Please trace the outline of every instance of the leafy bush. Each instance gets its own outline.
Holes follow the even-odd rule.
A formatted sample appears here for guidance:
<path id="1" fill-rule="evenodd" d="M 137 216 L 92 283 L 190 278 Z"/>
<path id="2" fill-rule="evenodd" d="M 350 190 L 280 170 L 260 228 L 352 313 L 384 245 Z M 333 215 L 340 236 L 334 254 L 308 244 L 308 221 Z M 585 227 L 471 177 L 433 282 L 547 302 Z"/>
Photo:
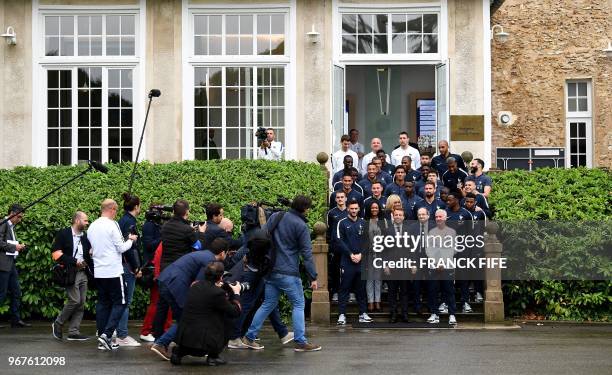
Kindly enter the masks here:
<path id="1" fill-rule="evenodd" d="M 554 247 L 558 253 L 577 263 L 590 264 L 609 277 L 611 252 L 610 243 L 605 241 L 610 232 L 612 211 L 612 174 L 606 170 L 581 168 L 573 169 L 552 169 L 546 168 L 533 171 L 512 171 L 493 174 L 494 187 L 490 202 L 496 214 L 495 220 L 508 221 L 541 220 L 563 222 L 589 221 L 596 222 L 604 229 L 598 238 L 587 236 L 576 238 L 582 226 L 577 223 L 575 230 L 565 237 L 561 235 L 543 240 L 543 250 Z M 612 317 L 612 281 L 541 281 L 517 281 L 504 283 L 504 292 L 507 311 L 511 315 L 544 315 L 547 319 L 560 320 L 598 320 L 609 321 Z M 556 270 L 557 274 L 571 278 L 568 270 Z M 595 244 L 604 245 L 603 252 L 597 253 Z M 537 239 L 537 227 L 532 227 L 532 238 Z M 531 274 L 541 274 L 541 270 L 531 269 Z M 529 238 L 524 233 L 521 238 Z M 532 256 L 543 256 L 537 253 Z"/>
<path id="2" fill-rule="evenodd" d="M 180 197 L 190 202 L 192 219 L 205 219 L 203 204 L 214 202 L 222 204 L 228 217 L 234 221 L 236 233 L 240 227 L 240 206 L 253 201 L 276 202 L 278 195 L 292 198 L 297 194 L 304 194 L 313 198 L 313 207 L 308 214 L 309 226 L 322 219 L 326 209 L 326 177 L 317 164 L 290 161 L 274 162 L 259 160 L 248 161 L 216 160 L 204 162 L 193 161 L 165 164 L 155 164 L 143 163 L 139 165 L 133 191 L 141 198 L 143 209 L 152 203 L 171 204 Z M 127 188 L 129 176 L 133 167 L 133 163 L 110 164 L 108 174 L 89 173 L 26 212 L 24 220 L 16 229 L 17 238 L 28 245 L 28 251 L 17 259 L 23 296 L 22 301 L 22 312 L 24 316 L 55 317 L 63 305 L 65 292 L 51 283 L 50 274 L 51 265 L 50 248 L 57 229 L 68 226 L 72 215 L 76 209 L 85 211 L 92 221 L 99 216 L 99 203 L 108 196 L 120 202 L 121 195 Z M 25 205 L 84 170 L 85 166 L 55 166 L 45 168 L 19 167 L 12 170 L 0 170 L 0 210 L 6 210 L 14 201 Z M 131 310 L 131 317 L 137 318 L 143 316 L 148 302 L 148 294 L 137 286 Z M 89 313 L 95 311 L 95 291 L 90 291 L 86 309 Z M 0 313 L 5 313 L 9 308 L 6 303 L 0 309 Z M 143 214 L 138 218 L 141 225 L 144 218 Z"/>

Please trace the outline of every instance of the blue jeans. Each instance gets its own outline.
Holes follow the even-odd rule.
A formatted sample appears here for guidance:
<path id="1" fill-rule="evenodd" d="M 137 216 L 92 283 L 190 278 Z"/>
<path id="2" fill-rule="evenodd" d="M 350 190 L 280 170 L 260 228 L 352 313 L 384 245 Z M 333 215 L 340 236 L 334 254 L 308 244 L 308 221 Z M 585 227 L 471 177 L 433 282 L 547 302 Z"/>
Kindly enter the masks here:
<path id="1" fill-rule="evenodd" d="M 178 323 L 180 320 L 182 312 L 182 308 L 178 305 L 174 297 L 170 291 L 167 287 L 163 282 L 159 282 L 159 298 L 164 300 L 170 307 L 172 311 L 172 316 L 175 321 L 169 329 L 160 337 L 155 340 L 155 344 L 161 345 L 167 347 L 175 339 L 178 329 Z"/>
<path id="2" fill-rule="evenodd" d="M 265 283 L 265 294 L 264 301 L 256 313 L 246 335 L 249 340 L 255 340 L 265 320 L 277 307 L 281 291 L 285 293 L 293 307 L 292 318 L 292 323 L 294 331 L 294 339 L 296 343 L 303 344 L 307 343 L 305 335 L 305 319 L 304 314 L 305 302 L 301 279 L 295 276 L 291 276 L 274 273 L 268 277 Z"/>
<path id="3" fill-rule="evenodd" d="M 128 327 L 129 307 L 132 301 L 135 287 L 135 283 L 136 279 L 134 274 L 124 265 L 124 270 L 123 277 L 126 284 L 125 296 L 126 300 L 126 307 L 117 327 L 117 337 L 121 338 L 125 338 L 128 334 Z"/>
<path id="4" fill-rule="evenodd" d="M 234 321 L 234 329 L 230 337 L 233 340 L 241 337 L 245 333 L 243 330 L 243 325 L 248 321 L 249 315 L 252 315 L 252 311 L 257 305 L 264 292 L 265 286 L 265 280 L 255 272 L 247 271 L 241 277 L 240 282 L 249 282 L 251 286 L 251 289 L 241 294 L 240 299 L 240 303 L 242 308 L 240 317 Z M 269 318 L 273 328 L 279 337 L 282 338 L 288 334 L 288 330 L 285 324 L 282 322 L 278 306 L 270 313 Z"/>
<path id="5" fill-rule="evenodd" d="M 7 292 L 11 294 L 10 308 L 11 320 L 14 324 L 20 320 L 21 320 L 19 311 L 21 295 L 21 291 L 18 277 L 18 273 L 14 264 L 13 263 L 11 270 L 7 271 L 0 271 L 0 305 L 4 304 L 7 294 Z"/>

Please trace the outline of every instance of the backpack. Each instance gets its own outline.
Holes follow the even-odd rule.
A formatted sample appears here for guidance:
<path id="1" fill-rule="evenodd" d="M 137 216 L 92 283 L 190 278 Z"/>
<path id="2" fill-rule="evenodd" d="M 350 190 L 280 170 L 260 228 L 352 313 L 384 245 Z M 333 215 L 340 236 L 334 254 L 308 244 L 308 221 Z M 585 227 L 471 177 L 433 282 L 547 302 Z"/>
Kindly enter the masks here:
<path id="1" fill-rule="evenodd" d="M 263 231 L 265 236 L 270 241 L 270 246 L 267 254 L 265 257 L 264 263 L 261 268 L 260 272 L 265 275 L 271 273 L 276 261 L 276 249 L 273 238 L 273 233 L 276 228 L 284 216 L 286 212 L 281 210 L 274 219 L 274 221 L 270 222 L 265 231 Z"/>

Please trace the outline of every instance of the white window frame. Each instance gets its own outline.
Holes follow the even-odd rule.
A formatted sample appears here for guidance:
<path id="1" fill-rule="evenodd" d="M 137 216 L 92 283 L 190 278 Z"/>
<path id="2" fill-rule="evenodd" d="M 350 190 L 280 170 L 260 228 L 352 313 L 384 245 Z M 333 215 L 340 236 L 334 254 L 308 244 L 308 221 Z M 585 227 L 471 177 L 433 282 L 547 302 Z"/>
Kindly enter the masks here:
<path id="1" fill-rule="evenodd" d="M 132 143 L 133 151 L 132 155 L 135 160 L 145 106 L 145 99 L 146 95 L 144 87 L 145 78 L 146 34 L 146 0 L 140 0 L 139 4 L 108 6 L 101 5 L 91 6 L 43 5 L 33 2 L 32 11 L 32 57 L 33 61 L 32 82 L 32 166 L 47 166 L 47 128 L 46 124 L 47 94 L 46 70 L 86 67 L 119 68 L 133 69 L 133 130 Z M 75 16 L 75 25 L 78 15 L 135 15 L 135 56 L 77 56 L 78 44 L 75 43 L 75 56 L 45 56 L 44 25 L 45 16 L 62 15 Z M 103 86 L 102 95 L 102 160 L 108 163 L 107 114 L 107 87 Z M 76 87 L 73 87 L 73 105 L 72 128 L 73 132 L 72 163 L 76 164 L 78 141 L 75 135 L 78 129 L 78 123 L 75 114 L 78 109 L 76 98 Z M 145 159 L 146 151 L 145 141 L 141 150 L 140 160 Z M 103 69 L 103 82 L 106 82 L 106 69 Z M 75 41 L 77 31 L 75 28 Z"/>
<path id="2" fill-rule="evenodd" d="M 447 60 L 448 30 L 447 0 L 440 0 L 439 2 L 425 3 L 371 4 L 365 4 L 344 3 L 337 0 L 333 0 L 333 11 L 332 24 L 333 36 L 332 41 L 334 61 L 350 64 L 387 63 L 416 64 L 439 63 Z M 438 53 L 416 53 L 392 54 L 392 37 L 391 14 L 438 13 Z M 350 54 L 342 54 L 342 14 L 356 14 L 354 13 L 375 14 L 386 14 L 390 17 L 387 26 L 387 37 L 388 53 Z"/>
<path id="3" fill-rule="evenodd" d="M 209 4 L 203 5 L 189 4 L 187 0 L 183 0 L 182 11 L 182 21 L 183 101 L 182 147 L 182 160 L 191 160 L 195 159 L 194 120 L 194 68 L 211 66 L 220 67 L 285 67 L 285 91 L 284 95 L 285 111 L 284 130 L 285 138 L 283 142 L 285 149 L 284 159 L 295 159 L 297 155 L 296 124 L 296 89 L 297 85 L 296 74 L 296 5 L 295 0 L 291 0 L 289 4 L 255 4 L 251 5 Z M 253 14 L 257 13 L 279 13 L 286 14 L 285 23 L 285 55 L 194 55 L 193 37 L 194 33 L 194 16 L 201 15 L 221 14 L 228 15 Z M 258 127 L 255 101 L 253 101 L 253 125 L 255 129 Z M 225 51 L 225 18 L 223 18 L 222 32 L 223 40 L 222 51 Z M 222 114 L 223 134 L 223 144 L 225 144 L 225 110 Z M 256 97 L 257 83 L 255 74 L 254 89 L 254 97 Z M 221 155 L 223 159 L 226 151 L 222 146 L 217 146 L 222 151 Z M 253 159 L 257 158 L 256 148 Z M 226 100 L 223 96 L 223 107 Z"/>
<path id="4" fill-rule="evenodd" d="M 585 79 L 569 79 L 564 82 L 564 104 L 566 121 L 565 119 L 565 140 L 566 144 L 565 161 L 566 168 L 572 168 L 571 164 L 571 160 L 570 127 L 570 123 L 577 122 L 584 122 L 586 125 L 586 167 L 592 168 L 593 166 L 593 111 L 592 81 L 589 77 Z M 571 83 L 587 83 L 587 111 L 569 111 L 568 98 L 569 98 L 568 85 Z"/>

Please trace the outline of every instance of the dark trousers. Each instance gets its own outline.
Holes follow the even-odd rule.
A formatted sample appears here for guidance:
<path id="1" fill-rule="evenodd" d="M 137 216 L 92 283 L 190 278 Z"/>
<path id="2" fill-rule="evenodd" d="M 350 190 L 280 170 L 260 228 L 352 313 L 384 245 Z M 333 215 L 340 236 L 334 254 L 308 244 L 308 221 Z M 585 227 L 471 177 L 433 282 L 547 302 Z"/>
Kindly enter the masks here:
<path id="1" fill-rule="evenodd" d="M 458 280 L 457 283 L 459 284 L 460 292 L 460 300 L 462 306 L 465 303 L 469 303 L 469 281 L 467 280 Z"/>
<path id="2" fill-rule="evenodd" d="M 328 281 L 330 297 L 335 293 L 339 293 L 340 277 L 340 257 L 341 257 L 339 253 L 335 251 L 332 245 L 330 245 L 330 251 L 328 254 L 329 274 Z"/>
<path id="3" fill-rule="evenodd" d="M 98 334 L 105 333 L 108 338 L 111 338 L 126 308 L 126 296 L 125 294 L 126 286 L 122 276 L 114 278 L 97 278 L 95 279 L 98 290 L 98 301 L 96 307 L 96 323 Z"/>
<path id="4" fill-rule="evenodd" d="M 245 335 L 250 325 L 254 315 L 258 308 L 262 304 L 265 290 L 265 283 L 262 277 L 257 275 L 255 272 L 247 271 L 242 275 L 240 282 L 250 282 L 251 289 L 241 294 L 240 298 L 241 310 L 241 316 L 233 321 L 233 327 L 229 339 L 236 339 Z M 279 337 L 282 338 L 288 334 L 288 329 L 281 319 L 278 305 L 268 317 L 273 328 Z"/>
<path id="5" fill-rule="evenodd" d="M 359 307 L 359 314 L 362 314 L 366 312 L 366 281 L 361 279 L 361 265 L 357 264 L 341 268 L 339 295 L 339 314 L 346 314 L 346 305 L 349 299 L 350 290 L 354 290 L 356 295 Z"/>
<path id="6" fill-rule="evenodd" d="M 20 306 L 21 292 L 20 286 L 18 278 L 18 273 L 14 263 L 9 271 L 0 271 L 0 304 L 1 306 L 4 302 L 8 293 L 11 295 L 10 306 L 11 322 L 15 323 L 21 320 L 19 310 Z"/>
<path id="7" fill-rule="evenodd" d="M 404 280 L 392 280 L 388 282 L 388 297 L 390 308 L 391 314 L 397 314 L 397 306 L 398 294 L 400 299 L 401 313 L 404 314 L 408 314 L 409 281 Z"/>
<path id="8" fill-rule="evenodd" d="M 419 278 L 417 278 L 412 281 L 411 282 L 411 288 L 414 294 L 413 296 L 413 300 L 415 311 L 418 315 L 420 313 L 421 307 L 421 290 L 422 280 Z M 418 272 L 417 275 L 419 275 Z"/>
<path id="9" fill-rule="evenodd" d="M 155 314 L 153 321 L 152 328 L 152 333 L 155 338 L 161 337 L 165 331 L 165 327 L 170 308 L 167 302 L 162 298 L 158 298 L 157 303 Z"/>
<path id="10" fill-rule="evenodd" d="M 431 314 L 438 314 L 437 298 L 438 292 L 442 292 L 442 301 L 448 305 L 448 310 L 450 315 L 454 315 L 456 310 L 455 302 L 454 277 L 453 271 L 445 270 L 440 272 L 436 270 L 431 270 L 429 273 L 428 288 L 428 307 Z"/>

